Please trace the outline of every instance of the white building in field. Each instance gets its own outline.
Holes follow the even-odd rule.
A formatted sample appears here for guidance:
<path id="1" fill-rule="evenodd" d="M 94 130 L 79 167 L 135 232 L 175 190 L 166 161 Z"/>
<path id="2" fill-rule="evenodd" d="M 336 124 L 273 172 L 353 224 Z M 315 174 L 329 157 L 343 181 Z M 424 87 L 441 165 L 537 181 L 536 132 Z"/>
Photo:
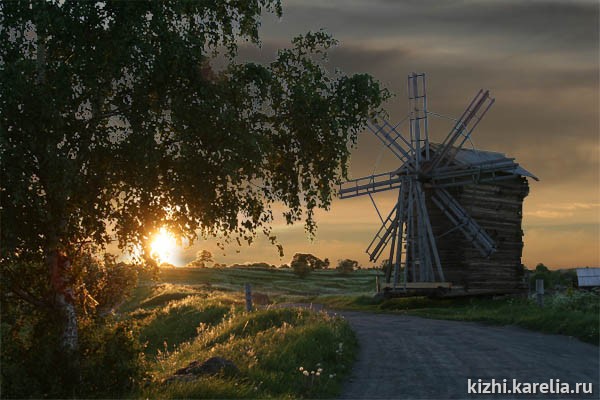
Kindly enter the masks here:
<path id="1" fill-rule="evenodd" d="M 578 286 L 581 288 L 589 288 L 600 287 L 600 268 L 591 268 L 588 267 L 584 268 L 577 268 L 576 270 L 578 282 Z"/>

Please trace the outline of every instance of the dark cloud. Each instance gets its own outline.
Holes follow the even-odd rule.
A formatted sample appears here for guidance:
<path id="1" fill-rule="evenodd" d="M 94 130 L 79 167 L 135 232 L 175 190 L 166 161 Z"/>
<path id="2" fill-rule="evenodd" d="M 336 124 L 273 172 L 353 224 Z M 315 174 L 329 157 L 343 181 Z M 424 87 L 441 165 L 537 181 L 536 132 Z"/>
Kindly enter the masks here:
<path id="1" fill-rule="evenodd" d="M 498 39 L 497 44 L 504 42 L 514 51 L 524 51 L 534 46 L 537 51 L 557 49 L 581 50 L 598 48 L 598 4 L 594 2 L 514 1 L 418 1 L 354 2 L 338 1 L 323 3 L 284 4 L 284 16 L 279 26 L 268 26 L 276 31 L 282 28 L 302 32 L 308 27 L 312 29 L 324 28 L 334 32 L 344 32 L 349 37 L 371 38 L 376 37 L 416 37 L 439 36 L 488 40 L 492 38 Z"/>
<path id="2" fill-rule="evenodd" d="M 570 229 L 562 236 L 551 235 L 546 228 L 537 230 L 535 215 L 546 215 L 548 220 L 563 228 L 568 221 L 595 220 L 578 212 L 563 220 L 548 217 L 555 214 L 543 208 L 546 203 L 599 203 L 598 188 L 600 180 L 599 123 L 599 5 L 598 1 L 432 0 L 388 1 L 356 1 L 337 0 L 284 2 L 283 19 L 265 16 L 262 32 L 263 48 L 241 45 L 239 59 L 265 63 L 274 60 L 279 48 L 289 46 L 292 37 L 310 30 L 326 29 L 340 40 L 340 46 L 330 52 L 328 67 L 341 69 L 344 73 L 370 73 L 397 95 L 385 105 L 392 121 L 399 121 L 407 114 L 406 77 L 412 71 L 427 72 L 430 111 L 457 118 L 480 88 L 489 88 L 496 99 L 495 104 L 474 133 L 473 142 L 477 148 L 505 153 L 542 179 L 540 183 L 531 183 L 531 193 L 526 202 L 525 228 L 532 227 L 536 234 L 526 237 L 524 262 L 539 263 L 541 255 L 558 260 L 573 257 L 572 263 L 598 264 L 598 253 L 577 257 L 582 251 L 575 242 L 594 250 L 600 241 L 597 229 L 578 236 Z M 320 225 L 316 243 L 308 244 L 301 227 L 277 229 L 288 257 L 296 251 L 309 251 L 332 258 L 344 256 L 366 261 L 363 251 L 377 227 L 377 217 L 367 197 L 333 202 L 332 211 L 319 219 Z M 358 148 L 352 152 L 351 175 L 357 177 L 395 169 L 399 162 L 369 132 L 359 136 Z M 229 257 L 246 260 L 277 259 L 271 249 L 259 240 L 260 245 Z M 447 119 L 430 118 L 430 133 L 433 141 L 441 141 L 453 124 Z M 380 193 L 375 197 L 385 213 L 390 209 L 396 193 Z"/>

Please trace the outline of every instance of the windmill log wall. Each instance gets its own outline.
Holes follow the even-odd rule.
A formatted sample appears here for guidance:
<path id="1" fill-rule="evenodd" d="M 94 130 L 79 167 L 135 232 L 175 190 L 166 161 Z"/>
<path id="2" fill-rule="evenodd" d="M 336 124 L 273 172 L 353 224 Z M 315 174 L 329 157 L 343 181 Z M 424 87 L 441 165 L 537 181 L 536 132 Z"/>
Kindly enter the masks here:
<path id="1" fill-rule="evenodd" d="M 496 243 L 497 251 L 488 258 L 482 256 L 458 229 L 447 233 L 455 227 L 442 212 L 428 198 L 427 206 L 446 281 L 466 288 L 481 289 L 509 290 L 524 288 L 523 275 L 524 271 L 521 260 L 523 246 L 522 215 L 522 204 L 529 191 L 527 179 L 521 176 L 491 184 L 469 185 L 448 190 L 470 215 L 491 237 Z"/>

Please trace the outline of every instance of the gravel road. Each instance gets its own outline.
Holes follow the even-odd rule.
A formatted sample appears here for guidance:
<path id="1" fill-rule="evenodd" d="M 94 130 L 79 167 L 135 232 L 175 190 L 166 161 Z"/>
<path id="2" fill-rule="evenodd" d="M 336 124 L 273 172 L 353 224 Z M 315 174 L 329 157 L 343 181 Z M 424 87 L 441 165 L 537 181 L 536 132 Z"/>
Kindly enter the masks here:
<path id="1" fill-rule="evenodd" d="M 360 351 L 352 373 L 342 393 L 341 399 L 432 399 L 497 398 L 585 398 L 600 399 L 599 386 L 599 373 L 600 358 L 599 347 L 565 336 L 543 334 L 514 327 L 498 327 L 466 322 L 437 320 L 408 316 L 351 312 L 341 312 L 356 332 L 360 345 Z M 593 393 L 584 395 L 564 394 L 560 395 L 542 394 L 490 394 L 476 395 L 468 393 L 468 378 L 475 382 L 479 379 L 489 383 L 493 377 L 498 383 L 507 378 L 507 388 L 512 389 L 513 378 L 523 382 L 548 383 L 553 378 L 573 385 L 577 382 L 593 384 Z"/>

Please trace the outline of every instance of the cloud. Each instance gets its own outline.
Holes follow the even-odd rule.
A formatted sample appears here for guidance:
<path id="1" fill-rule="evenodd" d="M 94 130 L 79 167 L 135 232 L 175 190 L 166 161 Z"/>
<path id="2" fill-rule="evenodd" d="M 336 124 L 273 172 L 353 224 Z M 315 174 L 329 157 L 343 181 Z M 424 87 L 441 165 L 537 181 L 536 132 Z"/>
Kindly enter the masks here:
<path id="1" fill-rule="evenodd" d="M 567 218 L 569 218 L 571 224 L 574 218 L 578 218 L 581 221 L 589 221 L 590 213 L 592 218 L 595 213 L 597 219 L 600 208 L 600 203 L 581 203 L 576 202 L 572 203 L 544 204 L 533 210 L 525 212 L 523 216 L 538 218 L 556 220 Z"/>
<path id="2" fill-rule="evenodd" d="M 331 51 L 328 68 L 338 68 L 347 73 L 369 73 L 398 95 L 386 105 L 391 120 L 398 121 L 406 115 L 406 75 L 414 70 L 427 72 L 430 110 L 451 117 L 458 117 L 480 87 L 489 88 L 497 101 L 474 133 L 473 140 L 475 147 L 504 153 L 541 178 L 541 182 L 530 182 L 530 194 L 524 202 L 525 259 L 529 266 L 541 261 L 556 266 L 598 264 L 598 212 L 600 172 L 599 27 L 599 5 L 597 1 L 570 1 L 430 0 L 384 1 L 333 0 L 329 2 L 298 0 L 284 2 L 282 19 L 265 17 L 261 31 L 263 45 L 261 49 L 245 45 L 240 46 L 240 58 L 258 62 L 268 62 L 274 59 L 279 48 L 288 46 L 292 37 L 310 30 L 326 29 L 340 40 L 340 46 Z M 333 202 L 331 212 L 318 214 L 319 229 L 315 242 L 308 242 L 301 226 L 276 228 L 286 249 L 286 260 L 296 251 L 308 251 L 333 259 L 341 255 L 366 261 L 364 250 L 380 223 L 368 197 Z M 355 177 L 391 170 L 399 163 L 370 133 L 360 134 L 358 148 L 352 152 L 350 173 Z M 242 249 L 238 255 L 233 249 L 228 257 L 245 260 L 277 260 L 276 251 L 260 239 L 255 247 Z M 451 121 L 430 117 L 431 139 L 440 141 L 450 129 Z M 384 215 L 393 204 L 397 193 L 379 193 L 374 197 Z M 595 228 L 587 225 L 594 220 Z"/>
<path id="3" fill-rule="evenodd" d="M 301 30 L 303 26 L 312 28 L 323 27 L 334 32 L 342 32 L 350 38 L 412 37 L 437 36 L 442 42 L 468 38 L 472 42 L 478 42 L 483 49 L 485 41 L 504 46 L 506 50 L 521 52 L 531 48 L 548 51 L 558 49 L 579 50 L 592 48 L 597 42 L 598 20 L 598 5 L 592 2 L 520 1 L 407 1 L 351 2 L 338 0 L 326 3 L 308 2 L 284 4 L 283 24 L 288 25 L 288 29 Z"/>

